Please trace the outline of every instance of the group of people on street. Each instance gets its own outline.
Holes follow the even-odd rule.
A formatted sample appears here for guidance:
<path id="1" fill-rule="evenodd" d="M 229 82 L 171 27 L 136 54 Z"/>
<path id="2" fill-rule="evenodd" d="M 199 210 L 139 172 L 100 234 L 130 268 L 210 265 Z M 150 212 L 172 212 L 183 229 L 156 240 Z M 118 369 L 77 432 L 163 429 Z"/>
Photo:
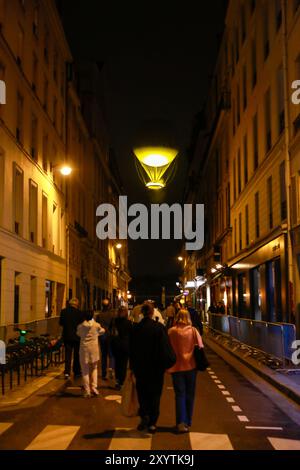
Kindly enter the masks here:
<path id="1" fill-rule="evenodd" d="M 151 300 L 135 307 L 129 316 L 127 307 L 121 306 L 116 313 L 111 308 L 108 300 L 104 300 L 102 311 L 95 315 L 92 311 L 80 312 L 78 299 L 71 299 L 67 307 L 61 311 L 60 322 L 65 348 L 65 378 L 70 378 L 72 356 L 73 352 L 73 372 L 75 377 L 82 376 L 82 382 L 84 397 L 98 396 L 98 363 L 100 358 L 99 349 L 101 350 L 101 374 L 103 380 L 107 380 L 107 369 L 115 369 L 116 389 L 120 390 L 126 378 L 128 364 L 134 375 L 139 405 L 139 414 L 141 421 L 137 430 L 155 433 L 160 411 L 160 401 L 163 388 L 165 372 L 171 373 L 175 395 L 176 425 L 177 432 L 187 432 L 191 426 L 195 394 L 197 369 L 194 354 L 195 345 L 203 349 L 202 335 L 203 328 L 197 312 L 189 303 L 186 309 L 173 303 L 167 308 L 165 320 Z"/>

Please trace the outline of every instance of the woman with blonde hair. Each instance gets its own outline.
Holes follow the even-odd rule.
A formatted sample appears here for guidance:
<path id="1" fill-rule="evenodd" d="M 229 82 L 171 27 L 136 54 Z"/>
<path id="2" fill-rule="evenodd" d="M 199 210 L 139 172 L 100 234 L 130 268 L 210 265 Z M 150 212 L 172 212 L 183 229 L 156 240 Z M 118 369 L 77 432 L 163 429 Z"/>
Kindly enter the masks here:
<path id="1" fill-rule="evenodd" d="M 192 418 L 194 401 L 196 384 L 196 373 L 197 375 L 196 362 L 194 356 L 194 348 L 196 344 L 203 349 L 203 344 L 202 339 L 198 331 L 192 326 L 190 316 L 188 310 L 180 309 L 175 318 L 174 325 L 168 332 L 170 341 L 177 358 L 175 365 L 168 370 L 172 377 L 175 394 L 176 418 L 176 426 L 178 432 L 188 432 L 192 422 Z"/>

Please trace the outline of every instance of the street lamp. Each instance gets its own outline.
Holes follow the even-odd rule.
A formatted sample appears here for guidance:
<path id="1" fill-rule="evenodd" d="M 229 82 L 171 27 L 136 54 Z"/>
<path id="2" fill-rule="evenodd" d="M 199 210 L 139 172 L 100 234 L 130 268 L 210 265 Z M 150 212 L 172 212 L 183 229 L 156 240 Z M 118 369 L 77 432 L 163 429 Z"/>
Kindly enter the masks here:
<path id="1" fill-rule="evenodd" d="M 122 244 L 121 243 L 117 243 L 116 245 L 116 249 L 120 250 L 122 248 Z"/>
<path id="2" fill-rule="evenodd" d="M 64 176 L 69 176 L 72 172 L 72 168 L 70 166 L 66 165 L 65 165 L 61 167 L 59 171 L 60 171 L 60 173 Z"/>
<path id="3" fill-rule="evenodd" d="M 182 262 L 183 261 L 183 257 L 182 256 L 178 256 L 177 260 L 178 258 L 178 261 Z"/>

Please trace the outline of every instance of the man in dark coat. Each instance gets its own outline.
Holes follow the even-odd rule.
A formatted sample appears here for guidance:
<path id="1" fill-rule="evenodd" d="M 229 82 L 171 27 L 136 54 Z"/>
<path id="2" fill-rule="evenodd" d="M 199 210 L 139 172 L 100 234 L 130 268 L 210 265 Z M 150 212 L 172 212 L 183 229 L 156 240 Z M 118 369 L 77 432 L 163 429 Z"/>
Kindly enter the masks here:
<path id="1" fill-rule="evenodd" d="M 111 370 L 111 375 L 112 373 L 113 359 L 111 347 L 110 342 L 110 326 L 115 315 L 115 314 L 111 307 L 110 303 L 108 299 L 104 299 L 102 302 L 102 309 L 96 317 L 96 321 L 101 324 L 101 325 L 105 330 L 105 334 L 99 336 L 99 340 L 101 352 L 101 362 L 102 376 L 102 380 L 107 380 L 107 363 L 109 358 L 109 366 Z"/>
<path id="2" fill-rule="evenodd" d="M 196 309 L 192 307 L 192 303 L 189 301 L 187 305 L 187 308 L 191 318 L 192 326 L 196 328 L 199 332 L 202 337 L 203 334 L 203 325 L 199 315 Z"/>
<path id="3" fill-rule="evenodd" d="M 79 300 L 76 298 L 72 298 L 69 302 L 68 306 L 61 311 L 59 324 L 63 327 L 62 335 L 63 339 L 65 348 L 65 369 L 64 373 L 66 378 L 70 377 L 71 371 L 72 353 L 73 355 L 73 372 L 76 377 L 80 376 L 81 374 L 79 358 L 79 353 L 80 339 L 76 333 L 78 325 L 83 322 L 84 318 L 82 313 L 79 308 Z"/>
<path id="4" fill-rule="evenodd" d="M 139 413 L 141 418 L 141 422 L 137 428 L 141 431 L 147 428 L 150 433 L 155 433 L 156 429 L 156 425 L 159 415 L 160 400 L 163 387 L 164 371 L 176 363 L 176 357 L 172 348 L 165 328 L 161 323 L 157 322 L 152 319 L 154 312 L 153 305 L 145 303 L 142 307 L 141 311 L 144 317 L 138 324 L 134 324 L 131 333 L 129 347 L 130 367 L 135 375 L 138 398 L 140 408 Z"/>

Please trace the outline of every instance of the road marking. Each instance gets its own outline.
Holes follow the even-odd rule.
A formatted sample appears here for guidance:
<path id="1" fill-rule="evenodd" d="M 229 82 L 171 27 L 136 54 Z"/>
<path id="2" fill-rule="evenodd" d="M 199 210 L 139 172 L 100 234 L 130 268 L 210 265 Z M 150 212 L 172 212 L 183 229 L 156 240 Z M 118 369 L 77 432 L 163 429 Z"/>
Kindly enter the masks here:
<path id="1" fill-rule="evenodd" d="M 242 409 L 238 406 L 232 406 L 233 411 L 238 412 L 242 412 Z"/>
<path id="2" fill-rule="evenodd" d="M 233 450 L 233 447 L 227 434 L 222 434 L 200 433 L 190 432 L 189 434 L 191 446 L 192 450 Z"/>
<path id="3" fill-rule="evenodd" d="M 221 384 L 222 382 L 219 380 L 215 380 L 213 381 L 217 384 Z"/>
<path id="4" fill-rule="evenodd" d="M 271 444 L 275 450 L 300 450 L 300 440 L 287 439 L 279 438 L 268 437 L 268 439 Z"/>
<path id="5" fill-rule="evenodd" d="M 230 403 L 235 403 L 235 400 L 231 397 L 227 397 L 226 400 Z"/>
<path id="6" fill-rule="evenodd" d="M 14 423 L 0 423 L 0 435 L 7 431 L 13 424 Z"/>
<path id="7" fill-rule="evenodd" d="M 47 425 L 36 437 L 29 445 L 25 450 L 66 450 L 69 446 L 72 441 L 79 430 L 81 426 L 73 426 L 51 425 Z"/>
<path id="8" fill-rule="evenodd" d="M 175 388 L 171 387 L 167 387 L 167 390 L 173 390 Z"/>
<path id="9" fill-rule="evenodd" d="M 222 394 L 228 396 L 226 395 L 230 395 L 230 392 L 225 390 L 226 391 L 222 390 Z"/>
<path id="10" fill-rule="evenodd" d="M 249 422 L 249 420 L 246 416 L 242 415 L 238 415 L 237 418 L 238 416 L 239 421 L 244 422 Z"/>
<path id="11" fill-rule="evenodd" d="M 219 389 L 224 390 L 226 387 L 223 385 L 217 385 Z"/>
<path id="12" fill-rule="evenodd" d="M 130 449 L 139 450 L 145 450 L 150 451 L 152 443 L 152 435 L 147 434 L 143 434 L 131 428 L 116 428 L 108 450 L 126 450 Z"/>
<path id="13" fill-rule="evenodd" d="M 104 400 L 113 401 L 117 401 L 117 402 L 122 398 L 121 395 L 108 395 L 104 397 L 106 399 Z"/>
<path id="14" fill-rule="evenodd" d="M 213 370 L 209 367 L 209 368 L 206 369 L 209 371 Z"/>
<path id="15" fill-rule="evenodd" d="M 276 430 L 281 431 L 284 429 L 281 427 L 276 427 L 260 426 L 245 426 L 246 429 L 261 430 Z"/>
<path id="16" fill-rule="evenodd" d="M 212 375 L 211 378 L 213 379 L 217 379 L 219 378 L 215 375 Z"/>

